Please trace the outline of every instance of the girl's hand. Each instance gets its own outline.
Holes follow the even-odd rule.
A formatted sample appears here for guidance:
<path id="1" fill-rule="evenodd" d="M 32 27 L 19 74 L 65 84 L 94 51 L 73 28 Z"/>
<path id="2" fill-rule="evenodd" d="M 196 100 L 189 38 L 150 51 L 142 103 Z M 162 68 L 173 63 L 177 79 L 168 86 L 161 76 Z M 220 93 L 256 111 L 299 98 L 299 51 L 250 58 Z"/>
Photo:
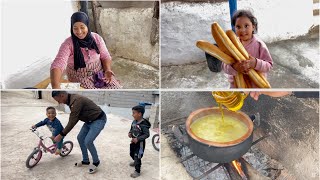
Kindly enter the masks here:
<path id="1" fill-rule="evenodd" d="M 248 60 L 242 61 L 242 65 L 243 67 L 245 72 L 243 73 L 246 74 L 247 74 L 250 69 L 254 69 L 256 66 L 257 61 L 256 58 L 255 58 L 250 55 Z"/>
<path id="2" fill-rule="evenodd" d="M 36 126 L 34 125 L 33 124 L 32 129 L 36 129 Z"/>
<path id="3" fill-rule="evenodd" d="M 114 71 L 108 70 L 104 72 L 106 73 L 104 74 L 105 76 L 104 80 L 106 83 L 110 83 L 112 79 L 112 76 L 116 75 L 112 72 Z"/>
<path id="4" fill-rule="evenodd" d="M 251 56 L 250 54 L 249 56 L 249 60 L 247 60 L 249 63 L 250 68 L 254 69 L 255 68 L 257 63 L 257 59 L 256 58 Z"/>
<path id="5" fill-rule="evenodd" d="M 246 70 L 244 67 L 244 65 L 243 61 L 239 62 L 238 61 L 233 64 L 232 65 L 233 68 L 238 72 L 242 73 L 246 73 L 245 69 Z"/>

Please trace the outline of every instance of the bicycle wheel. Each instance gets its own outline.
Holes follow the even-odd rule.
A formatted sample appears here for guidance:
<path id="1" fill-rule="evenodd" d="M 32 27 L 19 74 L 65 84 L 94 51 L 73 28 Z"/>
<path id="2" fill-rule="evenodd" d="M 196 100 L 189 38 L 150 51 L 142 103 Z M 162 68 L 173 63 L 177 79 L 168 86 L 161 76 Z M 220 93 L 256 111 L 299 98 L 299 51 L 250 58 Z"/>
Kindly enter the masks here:
<path id="1" fill-rule="evenodd" d="M 152 144 L 155 150 L 159 151 L 160 143 L 160 139 L 159 134 L 155 134 L 152 138 Z"/>
<path id="2" fill-rule="evenodd" d="M 40 160 L 42 156 L 42 151 L 38 149 L 35 149 L 28 157 L 26 163 L 26 167 L 29 168 L 33 168 Z"/>
<path id="3" fill-rule="evenodd" d="M 73 148 L 73 142 L 69 141 L 65 141 L 63 144 L 63 146 L 60 153 L 60 156 L 63 157 L 67 156 L 72 150 Z"/>

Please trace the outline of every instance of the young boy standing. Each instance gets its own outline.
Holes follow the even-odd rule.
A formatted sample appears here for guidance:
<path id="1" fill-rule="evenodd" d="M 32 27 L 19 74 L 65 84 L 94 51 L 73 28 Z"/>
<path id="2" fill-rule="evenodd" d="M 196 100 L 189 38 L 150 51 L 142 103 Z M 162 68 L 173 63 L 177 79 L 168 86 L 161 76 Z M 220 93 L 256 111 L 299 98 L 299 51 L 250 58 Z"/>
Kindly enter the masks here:
<path id="1" fill-rule="evenodd" d="M 141 166 L 141 159 L 143 156 L 146 142 L 145 141 L 149 136 L 149 129 L 151 125 L 149 121 L 143 118 L 143 115 L 146 109 L 142 106 L 136 106 L 132 108 L 132 115 L 134 119 L 131 125 L 130 131 L 129 132 L 127 137 L 132 138 L 130 146 L 130 155 L 134 162 L 132 162 L 128 165 L 136 167 L 135 168 L 135 170 L 130 176 L 133 178 L 140 176 Z"/>
<path id="2" fill-rule="evenodd" d="M 63 129 L 63 127 L 61 123 L 56 117 L 56 109 L 53 107 L 48 107 L 46 110 L 46 112 L 47 118 L 32 126 L 32 128 L 35 128 L 40 127 L 46 125 L 52 133 L 52 135 L 51 139 L 53 140 L 53 138 L 59 134 Z M 62 139 L 58 142 L 54 142 L 57 143 L 57 149 L 55 153 L 57 155 L 59 155 L 61 151 L 62 147 L 63 139 Z"/>

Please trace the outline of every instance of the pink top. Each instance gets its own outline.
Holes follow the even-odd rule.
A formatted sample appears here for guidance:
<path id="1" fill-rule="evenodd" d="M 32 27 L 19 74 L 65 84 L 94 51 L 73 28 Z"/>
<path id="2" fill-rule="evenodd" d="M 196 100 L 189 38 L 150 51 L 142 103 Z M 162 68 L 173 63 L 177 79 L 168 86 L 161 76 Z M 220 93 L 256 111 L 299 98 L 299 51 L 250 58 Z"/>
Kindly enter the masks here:
<path id="1" fill-rule="evenodd" d="M 61 70 L 63 72 L 66 68 L 67 64 L 73 66 L 74 64 L 73 44 L 71 36 L 65 40 L 61 45 L 58 53 L 56 57 L 51 65 L 51 70 L 57 68 Z M 91 33 L 94 39 L 95 40 L 100 52 L 100 54 L 98 54 L 94 49 L 88 50 L 90 51 L 86 52 L 85 48 L 81 48 L 84 57 L 84 61 L 87 63 L 85 64 L 93 62 L 100 58 L 101 61 L 108 60 L 112 60 L 105 43 L 103 39 L 99 34 L 92 32 Z M 89 52 L 90 56 L 89 60 L 88 53 Z"/>
<path id="2" fill-rule="evenodd" d="M 244 47 L 251 56 L 256 58 L 257 59 L 257 63 L 255 68 L 254 69 L 260 72 L 266 77 L 267 77 L 267 73 L 271 70 L 273 65 L 273 61 L 268 49 L 265 43 L 254 35 L 250 42 L 246 45 Z M 230 82 L 231 88 L 235 88 L 233 80 L 234 82 L 233 76 L 237 75 L 237 71 L 230 65 L 228 65 L 224 63 L 222 63 L 222 67 L 223 71 L 229 75 L 228 80 Z M 252 87 L 255 88 L 256 86 Z"/>

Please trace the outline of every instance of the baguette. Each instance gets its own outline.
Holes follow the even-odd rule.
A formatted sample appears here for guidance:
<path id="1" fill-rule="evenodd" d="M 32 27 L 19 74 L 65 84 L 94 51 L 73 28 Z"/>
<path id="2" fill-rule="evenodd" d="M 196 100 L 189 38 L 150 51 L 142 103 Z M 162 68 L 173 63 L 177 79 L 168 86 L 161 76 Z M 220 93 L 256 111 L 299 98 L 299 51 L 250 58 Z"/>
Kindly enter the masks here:
<path id="1" fill-rule="evenodd" d="M 270 83 L 265 82 L 263 78 L 261 78 L 261 77 L 254 69 L 250 69 L 248 72 L 248 74 L 250 78 L 255 84 L 257 86 L 260 88 L 270 88 L 270 86 L 268 84 Z"/>
<path id="2" fill-rule="evenodd" d="M 226 64 L 231 64 L 235 62 L 235 60 L 231 57 L 223 52 L 216 46 L 212 44 L 209 42 L 203 40 L 199 40 L 198 42 L 197 40 L 196 46 L 204 51 L 218 59 Z"/>
<path id="3" fill-rule="evenodd" d="M 249 55 L 248 53 L 242 44 L 239 40 L 235 33 L 231 30 L 227 30 L 226 33 L 227 35 L 235 46 L 240 52 L 244 57 L 247 61 L 249 59 Z"/>
<path id="4" fill-rule="evenodd" d="M 232 42 L 223 30 L 218 24 L 219 23 L 214 22 L 212 25 L 213 32 L 214 31 L 216 31 L 222 42 L 232 55 L 237 61 L 239 61 L 246 60 L 246 59 L 239 51 Z"/>
<path id="5" fill-rule="evenodd" d="M 246 88 L 252 88 L 251 82 L 248 75 L 244 75 L 244 80 L 246 84 Z"/>
<path id="6" fill-rule="evenodd" d="M 236 76 L 234 76 L 236 86 L 238 87 L 236 88 L 246 88 L 246 85 L 243 74 L 238 72 Z"/>
<path id="7" fill-rule="evenodd" d="M 261 72 L 257 72 L 261 78 L 261 80 L 262 78 L 265 83 L 266 83 L 268 87 L 266 88 L 271 88 L 271 85 L 270 84 L 265 77 Z"/>
<path id="8" fill-rule="evenodd" d="M 228 55 L 232 57 L 232 55 L 225 45 L 224 45 L 222 41 L 221 36 L 219 36 L 217 31 L 212 28 L 215 26 L 211 26 L 211 29 L 212 35 L 220 50 L 221 50 Z"/>

